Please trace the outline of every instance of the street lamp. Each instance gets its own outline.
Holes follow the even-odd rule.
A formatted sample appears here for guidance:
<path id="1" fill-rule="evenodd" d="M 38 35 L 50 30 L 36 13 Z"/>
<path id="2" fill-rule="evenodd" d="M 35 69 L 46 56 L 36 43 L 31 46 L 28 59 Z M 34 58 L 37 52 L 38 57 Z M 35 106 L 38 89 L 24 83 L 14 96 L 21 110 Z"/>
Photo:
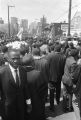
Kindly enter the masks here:
<path id="1" fill-rule="evenodd" d="M 71 23 L 71 12 L 72 0 L 69 0 L 69 8 L 68 21 L 68 36 L 70 36 Z"/>
<path id="2" fill-rule="evenodd" d="M 16 6 L 12 6 L 8 5 L 8 33 L 9 39 L 10 37 L 10 23 L 9 16 L 9 12 L 10 8 L 9 10 L 10 7 L 14 7 Z"/>

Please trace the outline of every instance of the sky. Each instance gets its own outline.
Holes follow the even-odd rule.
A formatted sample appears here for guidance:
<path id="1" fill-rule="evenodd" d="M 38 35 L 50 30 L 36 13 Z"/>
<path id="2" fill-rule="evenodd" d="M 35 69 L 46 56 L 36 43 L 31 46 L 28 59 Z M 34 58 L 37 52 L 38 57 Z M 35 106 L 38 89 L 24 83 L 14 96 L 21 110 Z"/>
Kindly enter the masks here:
<path id="1" fill-rule="evenodd" d="M 11 5 L 16 7 L 10 7 L 10 17 L 16 17 L 20 20 L 21 19 L 28 19 L 28 23 L 30 24 L 32 22 L 36 21 L 38 22 L 42 16 L 45 16 L 47 18 L 47 22 L 49 23 L 58 22 L 67 21 L 68 19 L 68 14 L 69 4 L 69 0 L 0 0 L 0 17 L 2 17 L 5 22 L 7 22 L 8 14 L 8 7 L 6 6 Z M 72 13 L 71 11 L 72 18 L 73 16 L 77 10 L 80 11 L 81 11 L 81 0 L 72 0 Z"/>

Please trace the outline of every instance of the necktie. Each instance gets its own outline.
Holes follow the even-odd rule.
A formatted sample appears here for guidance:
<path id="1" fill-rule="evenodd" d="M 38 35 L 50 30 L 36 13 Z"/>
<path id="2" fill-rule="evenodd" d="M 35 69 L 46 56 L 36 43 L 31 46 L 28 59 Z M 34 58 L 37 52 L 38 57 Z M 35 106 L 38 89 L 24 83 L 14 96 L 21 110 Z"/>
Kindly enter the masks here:
<path id="1" fill-rule="evenodd" d="M 16 81 L 16 85 L 19 86 L 19 78 L 18 74 L 17 69 L 15 69 L 15 73 Z"/>

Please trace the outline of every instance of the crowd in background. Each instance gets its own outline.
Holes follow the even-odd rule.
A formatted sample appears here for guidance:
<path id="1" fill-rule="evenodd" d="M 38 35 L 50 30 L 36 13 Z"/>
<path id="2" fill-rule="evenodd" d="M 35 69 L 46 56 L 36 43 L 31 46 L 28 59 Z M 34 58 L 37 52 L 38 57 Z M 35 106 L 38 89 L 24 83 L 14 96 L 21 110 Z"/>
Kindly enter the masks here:
<path id="1" fill-rule="evenodd" d="M 0 103 L 1 107 L 0 108 L 0 116 L 2 116 L 3 120 L 18 120 L 16 119 L 25 120 L 44 120 L 46 119 L 45 112 L 45 103 L 47 102 L 48 94 L 48 89 L 50 94 L 49 97 L 50 105 L 49 109 L 54 112 L 55 108 L 54 105 L 54 99 L 56 98 L 57 105 L 61 104 L 60 103 L 61 91 L 61 86 L 63 83 L 63 111 L 65 112 L 69 111 L 70 112 L 74 110 L 76 116 L 76 120 L 81 120 L 81 92 L 80 88 L 81 82 L 81 71 L 80 73 L 81 67 L 81 42 L 80 42 L 75 46 L 70 40 L 70 44 L 67 40 L 62 44 L 56 40 L 56 42 L 47 40 L 47 41 L 42 40 L 42 39 L 38 41 L 36 39 L 32 39 L 31 42 L 26 40 L 24 41 L 28 44 L 21 44 L 19 49 L 18 47 L 18 49 L 12 46 L 8 46 L 7 44 L 12 41 L 5 41 L 1 43 L 0 48 L 0 97 L 1 95 Z M 16 68 L 20 67 L 21 68 L 21 72 L 19 71 L 20 84 L 22 84 L 22 86 L 17 86 L 13 88 L 15 86 L 13 83 L 13 87 L 11 87 L 12 81 L 9 76 L 11 76 L 7 72 L 8 68 L 5 66 L 9 66 L 11 70 L 12 70 L 10 66 L 16 66 Z M 13 41 L 19 41 L 17 38 Z M 26 100 L 26 106 L 24 103 Z M 23 88 L 26 87 L 27 89 Z M 15 55 L 12 54 L 14 53 Z M 15 64 L 17 65 L 12 65 Z M 12 95 L 15 94 L 17 95 Z"/>

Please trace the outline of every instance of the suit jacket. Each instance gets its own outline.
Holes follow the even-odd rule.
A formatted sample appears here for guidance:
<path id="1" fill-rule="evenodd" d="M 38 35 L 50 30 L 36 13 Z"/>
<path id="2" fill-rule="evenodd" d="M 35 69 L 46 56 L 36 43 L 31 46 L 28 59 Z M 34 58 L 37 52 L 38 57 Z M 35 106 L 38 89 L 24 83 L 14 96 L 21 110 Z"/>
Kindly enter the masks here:
<path id="1" fill-rule="evenodd" d="M 41 73 L 44 78 L 43 81 L 44 79 L 47 83 L 49 80 L 49 67 L 46 59 L 44 58 L 38 58 L 40 59 L 35 59 L 34 61 L 35 65 L 35 69 L 41 71 Z"/>
<path id="2" fill-rule="evenodd" d="M 2 106 L 1 110 L 2 110 L 1 114 L 3 118 L 3 119 L 14 120 L 19 120 L 17 119 L 23 120 L 25 119 L 26 107 L 26 103 L 27 93 L 25 92 L 29 91 L 27 89 L 27 74 L 22 67 L 19 67 L 20 79 L 21 82 L 20 87 L 17 87 L 16 83 L 15 82 L 10 69 L 8 65 L 6 65 L 0 69 L 0 84 L 1 100 L 1 106 L 2 104 L 1 108 Z"/>
<path id="3" fill-rule="evenodd" d="M 77 87 L 73 88 L 73 92 L 76 96 L 78 102 L 78 106 L 80 110 L 80 116 L 81 114 L 81 65 L 78 65 L 75 70 L 72 74 L 72 79 L 73 77 L 72 81 L 74 85 L 77 85 L 75 86 Z"/>
<path id="4" fill-rule="evenodd" d="M 1 67 L 4 63 L 5 65 L 5 62 L 4 55 L 0 53 L 0 65 Z"/>
<path id="5" fill-rule="evenodd" d="M 27 78 L 29 86 L 29 89 L 31 94 L 30 94 L 32 106 L 31 119 L 34 120 L 35 119 L 36 120 L 40 120 L 44 119 L 45 115 L 45 95 L 46 97 L 48 86 L 47 88 L 47 83 L 44 81 L 43 76 L 42 76 L 40 71 L 34 69 L 28 72 L 27 73 Z"/>
<path id="6" fill-rule="evenodd" d="M 58 81 L 58 78 L 60 80 L 64 72 L 64 65 L 65 65 L 65 61 L 66 60 L 65 57 L 63 55 L 61 55 L 61 53 L 55 53 L 55 52 L 52 52 L 52 53 L 48 54 L 47 59 L 48 60 L 48 64 L 49 64 L 49 70 L 50 70 L 50 81 L 57 82 Z M 60 79 L 59 78 L 60 78 Z"/>

